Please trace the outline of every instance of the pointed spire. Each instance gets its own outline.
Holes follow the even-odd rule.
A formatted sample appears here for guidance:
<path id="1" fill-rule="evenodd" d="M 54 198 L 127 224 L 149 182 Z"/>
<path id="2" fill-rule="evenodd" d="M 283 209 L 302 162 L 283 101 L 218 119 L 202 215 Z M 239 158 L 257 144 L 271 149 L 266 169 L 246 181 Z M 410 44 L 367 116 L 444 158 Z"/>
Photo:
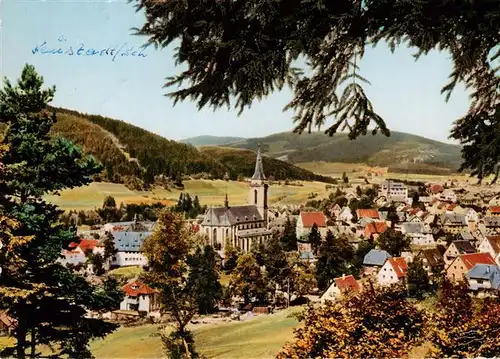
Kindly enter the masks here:
<path id="1" fill-rule="evenodd" d="M 227 210 L 229 207 L 228 197 L 227 192 L 227 185 L 226 188 L 225 198 L 224 205 Z"/>
<path id="2" fill-rule="evenodd" d="M 262 161 L 261 152 L 261 145 L 259 142 L 258 148 L 256 162 L 254 175 L 252 176 L 252 180 L 265 180 L 266 178 L 264 174 Z"/>

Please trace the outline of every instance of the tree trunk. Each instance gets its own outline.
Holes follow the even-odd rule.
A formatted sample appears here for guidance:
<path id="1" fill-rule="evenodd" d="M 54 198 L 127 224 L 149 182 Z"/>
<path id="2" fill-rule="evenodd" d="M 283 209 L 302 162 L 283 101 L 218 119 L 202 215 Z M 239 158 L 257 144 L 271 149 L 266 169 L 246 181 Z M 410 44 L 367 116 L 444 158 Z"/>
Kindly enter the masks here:
<path id="1" fill-rule="evenodd" d="M 15 336 L 17 341 L 16 348 L 17 358 L 22 359 L 26 357 L 25 353 L 26 345 L 26 336 L 27 332 L 24 325 L 25 324 L 20 322 L 19 320 L 18 325 Z"/>
<path id="2" fill-rule="evenodd" d="M 37 329 L 33 328 L 31 330 L 31 339 L 30 343 L 31 351 L 31 358 L 35 358 L 36 356 L 36 330 Z"/>

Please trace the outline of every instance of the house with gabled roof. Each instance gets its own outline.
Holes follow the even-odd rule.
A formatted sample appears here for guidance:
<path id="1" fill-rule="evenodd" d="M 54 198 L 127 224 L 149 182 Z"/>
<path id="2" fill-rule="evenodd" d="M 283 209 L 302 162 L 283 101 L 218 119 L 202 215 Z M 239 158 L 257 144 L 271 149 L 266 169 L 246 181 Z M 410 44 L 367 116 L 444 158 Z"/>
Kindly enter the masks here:
<path id="1" fill-rule="evenodd" d="M 367 223 L 364 228 L 363 236 L 367 239 L 377 239 L 380 234 L 385 232 L 388 228 L 385 222 L 370 222 L 372 223 Z"/>
<path id="2" fill-rule="evenodd" d="M 469 284 L 470 289 L 474 291 L 478 296 L 485 296 L 495 291 L 500 290 L 500 268 L 498 265 L 484 264 L 475 264 L 467 273 L 467 277 Z"/>
<path id="3" fill-rule="evenodd" d="M 115 246 L 117 252 L 111 262 L 111 266 L 119 267 L 126 266 L 147 266 L 147 258 L 142 254 L 141 247 L 144 241 L 152 232 L 132 232 L 124 231 L 122 232 L 112 232 Z"/>
<path id="4" fill-rule="evenodd" d="M 489 206 L 489 207 L 486 212 L 487 217 L 488 216 L 495 217 L 500 217 L 500 206 L 496 206 L 497 205 L 493 206 Z"/>
<path id="5" fill-rule="evenodd" d="M 375 249 L 371 249 L 365 256 L 363 262 L 363 275 L 371 275 L 376 274 L 379 270 L 384 264 L 388 258 L 391 258 L 391 255 L 387 251 L 383 250 Z"/>
<path id="6" fill-rule="evenodd" d="M 401 230 L 402 234 L 411 239 L 411 243 L 414 245 L 419 246 L 435 244 L 434 238 L 432 234 L 430 226 L 425 224 L 422 222 L 406 222 L 401 225 Z"/>
<path id="7" fill-rule="evenodd" d="M 487 264 L 496 265 L 495 261 L 489 253 L 471 253 L 469 254 L 462 254 L 455 258 L 453 262 L 447 267 L 446 271 L 446 275 L 449 280 L 453 282 L 457 282 L 467 278 L 466 277 L 469 270 L 473 268 L 477 264 Z"/>
<path id="8" fill-rule="evenodd" d="M 500 236 L 486 236 L 479 244 L 478 248 L 478 252 L 485 253 L 489 253 L 493 258 L 497 264 L 498 265 L 500 265 Z"/>
<path id="9" fill-rule="evenodd" d="M 158 296 L 158 292 L 137 279 L 132 279 L 122 287 L 124 294 L 124 298 L 120 305 L 120 310 L 134 311 L 150 313 L 150 312 L 159 311 L 160 307 L 160 302 Z"/>
<path id="10" fill-rule="evenodd" d="M 337 222 L 342 222 L 351 223 L 352 220 L 354 216 L 348 206 L 344 206 L 339 213 L 338 217 L 336 219 Z"/>
<path id="11" fill-rule="evenodd" d="M 496 216 L 486 216 L 481 219 L 479 223 L 478 228 L 484 228 L 486 235 L 500 235 L 500 217 Z"/>
<path id="12" fill-rule="evenodd" d="M 444 261 L 446 267 L 450 265 L 459 255 L 466 254 L 475 253 L 476 251 L 475 249 L 469 241 L 461 240 L 457 240 L 459 241 L 454 241 L 449 245 L 444 254 Z"/>
<path id="13" fill-rule="evenodd" d="M 379 220 L 380 218 L 379 212 L 375 209 L 357 209 L 356 214 L 357 214 L 358 220 L 364 219 Z"/>
<path id="14" fill-rule="evenodd" d="M 327 229 L 327 219 L 324 213 L 319 211 L 314 212 L 301 212 L 297 221 L 296 226 L 296 234 L 297 238 L 302 238 L 308 236 L 313 226 L 316 225 L 321 236 L 325 238 L 328 227 Z"/>
<path id="15" fill-rule="evenodd" d="M 443 213 L 439 218 L 439 222 L 445 232 L 450 233 L 458 233 L 463 230 L 468 228 L 468 224 L 466 220 L 464 215 L 460 215 L 455 213 Z"/>
<path id="16" fill-rule="evenodd" d="M 416 258 L 421 259 L 424 269 L 426 270 L 429 277 L 432 277 L 434 272 L 441 272 L 445 269 L 445 264 L 443 255 L 445 251 L 444 247 L 440 246 L 435 247 L 437 248 L 429 248 L 423 249 L 417 254 Z"/>
<path id="17" fill-rule="evenodd" d="M 356 293 L 361 291 L 361 287 L 358 282 L 353 275 L 345 275 L 341 277 L 335 278 L 330 286 L 321 297 L 320 300 L 323 303 L 328 300 L 333 301 L 338 298 L 347 293 Z"/>
<path id="18" fill-rule="evenodd" d="M 377 275 L 377 280 L 378 284 L 383 286 L 388 285 L 394 284 L 400 282 L 407 274 L 408 264 L 406 260 L 402 257 L 396 257 L 387 259 L 383 266 L 379 271 Z"/>

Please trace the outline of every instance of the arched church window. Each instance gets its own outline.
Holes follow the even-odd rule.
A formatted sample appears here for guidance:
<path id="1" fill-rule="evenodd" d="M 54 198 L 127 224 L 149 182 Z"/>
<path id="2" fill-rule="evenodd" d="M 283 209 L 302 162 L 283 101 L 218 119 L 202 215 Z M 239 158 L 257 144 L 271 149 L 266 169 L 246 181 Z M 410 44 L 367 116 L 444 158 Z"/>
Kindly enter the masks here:
<path id="1" fill-rule="evenodd" d="M 254 203 L 257 204 L 257 191 L 255 188 L 254 193 Z"/>

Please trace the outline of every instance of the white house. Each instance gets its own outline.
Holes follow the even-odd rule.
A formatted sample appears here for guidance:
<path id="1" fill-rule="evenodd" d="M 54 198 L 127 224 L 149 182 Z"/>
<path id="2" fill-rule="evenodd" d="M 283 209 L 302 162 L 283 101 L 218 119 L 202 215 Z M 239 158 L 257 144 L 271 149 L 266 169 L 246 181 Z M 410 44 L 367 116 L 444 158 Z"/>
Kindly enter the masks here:
<path id="1" fill-rule="evenodd" d="M 154 290 L 148 286 L 136 279 L 135 278 L 122 287 L 124 294 L 124 298 L 120 305 L 120 310 L 127 310 L 143 312 L 149 313 L 152 312 L 160 310 L 160 303 L 158 299 L 158 293 Z"/>
<path id="2" fill-rule="evenodd" d="M 441 193 L 440 197 L 442 200 L 451 202 L 455 203 L 457 200 L 457 196 L 455 192 L 451 189 L 446 189 Z"/>
<path id="3" fill-rule="evenodd" d="M 328 300 L 333 301 L 338 298 L 343 294 L 347 292 L 358 292 L 362 289 L 359 284 L 356 280 L 353 275 L 344 276 L 335 278 L 330 286 L 321 297 L 320 300 L 323 303 Z"/>
<path id="4" fill-rule="evenodd" d="M 387 259 L 385 263 L 380 270 L 377 275 L 377 281 L 381 286 L 390 285 L 396 283 L 400 281 L 406 276 L 407 272 L 408 265 L 405 259 L 401 257 L 396 257 Z"/>
<path id="5" fill-rule="evenodd" d="M 87 259 L 87 254 L 91 253 L 96 254 L 98 253 L 102 255 L 104 254 L 104 248 L 102 244 L 97 240 L 91 239 L 83 239 L 78 242 L 74 242 L 70 243 L 67 250 L 62 250 L 62 257 L 58 261 L 64 265 L 70 264 L 71 265 L 80 265 L 86 263 Z"/>
<path id="6" fill-rule="evenodd" d="M 297 238 L 301 238 L 307 236 L 310 232 L 315 223 L 322 237 L 326 237 L 327 227 L 327 219 L 323 212 L 301 212 L 297 221 L 296 228 L 296 234 Z"/>
<path id="7" fill-rule="evenodd" d="M 384 197 L 391 201 L 396 202 L 402 202 L 406 203 L 408 200 L 408 190 L 407 186 L 403 183 L 390 181 L 385 181 L 380 185 L 379 190 L 378 197 Z"/>
<path id="8" fill-rule="evenodd" d="M 493 258 L 497 264 L 498 265 L 500 265 L 500 236 L 487 236 L 489 237 L 484 237 L 479 244 L 478 249 L 479 253 L 490 253 Z"/>
<path id="9" fill-rule="evenodd" d="M 110 265 L 119 267 L 126 266 L 143 266 L 147 265 L 147 259 L 141 252 L 141 248 L 143 241 L 152 233 L 148 232 L 129 232 L 126 231 L 122 232 L 111 232 L 114 238 L 114 242 L 117 252 Z"/>
<path id="10" fill-rule="evenodd" d="M 338 215 L 337 220 L 342 222 L 346 222 L 350 223 L 354 216 L 353 215 L 349 207 L 346 206 L 342 208 Z"/>
<path id="11" fill-rule="evenodd" d="M 401 225 L 401 231 L 406 237 L 410 238 L 413 245 L 418 245 L 422 246 L 425 245 L 430 245 L 435 244 L 435 240 L 432 234 L 430 226 L 425 224 L 421 222 L 406 222 Z"/>

